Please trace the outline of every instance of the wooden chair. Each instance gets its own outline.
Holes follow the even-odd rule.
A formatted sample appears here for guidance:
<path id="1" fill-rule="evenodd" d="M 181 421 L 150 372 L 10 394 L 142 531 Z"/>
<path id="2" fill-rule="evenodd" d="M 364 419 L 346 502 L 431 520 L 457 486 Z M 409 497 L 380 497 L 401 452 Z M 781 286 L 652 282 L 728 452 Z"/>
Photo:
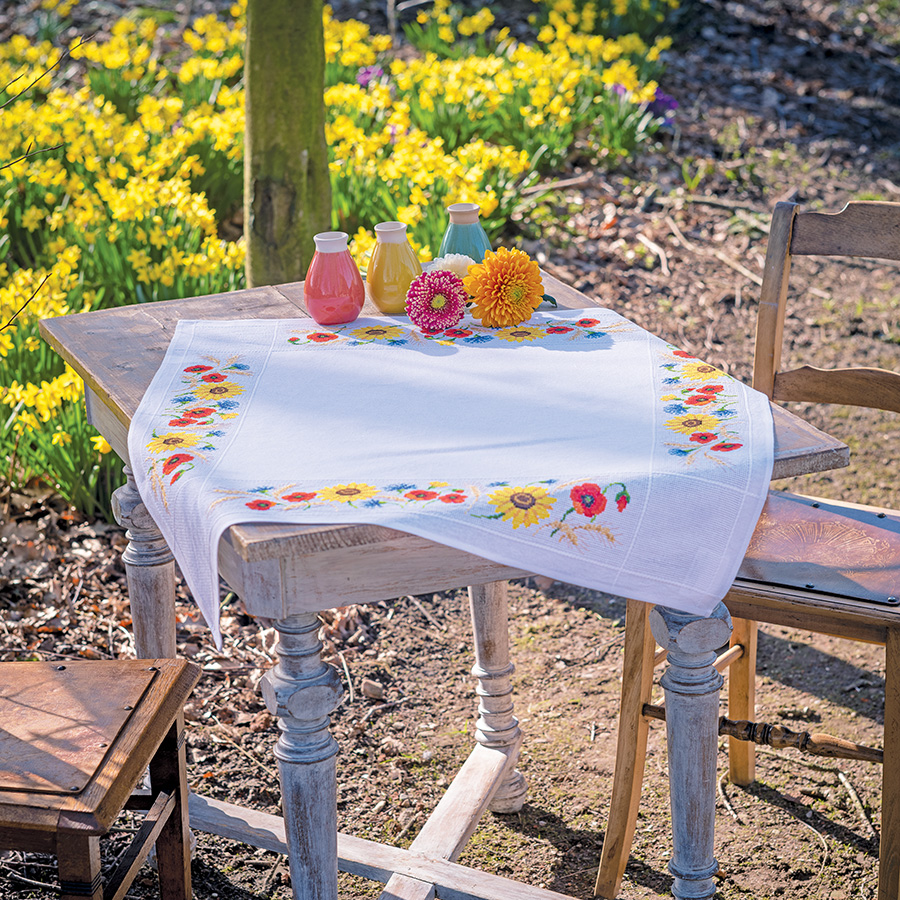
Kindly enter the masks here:
<path id="1" fill-rule="evenodd" d="M 720 671 L 729 667 L 729 718 L 720 719 L 720 734 L 729 734 L 730 780 L 745 786 L 754 780 L 755 744 L 792 747 L 818 754 L 888 762 L 883 765 L 882 819 L 878 900 L 896 900 L 900 894 L 900 612 L 900 512 L 772 490 L 736 581 L 724 602 L 735 620 L 731 646 L 716 662 Z M 900 203 L 851 202 L 838 214 L 805 213 L 792 203 L 778 203 L 773 216 L 765 263 L 757 326 L 753 386 L 775 400 L 847 404 L 900 412 L 900 373 L 870 368 L 821 370 L 807 366 L 786 372 L 781 368 L 781 352 L 792 256 L 837 256 L 900 259 Z M 824 735 L 801 733 L 754 723 L 757 626 L 758 621 L 886 645 L 884 753 Z M 629 602 L 627 609 L 623 682 L 614 784 L 595 895 L 612 899 L 618 892 L 634 834 L 643 775 L 649 717 L 664 718 L 664 709 L 649 704 L 654 665 L 664 657 L 650 634 L 647 604 Z"/>
<path id="2" fill-rule="evenodd" d="M 199 677 L 200 668 L 183 660 L 146 660 L 0 663 L 0 848 L 56 854 L 62 900 L 121 900 L 155 842 L 162 900 L 188 900 L 191 896 L 190 861 L 182 706 Z M 104 887 L 101 882 L 100 839 L 124 807 L 147 809 L 145 821 Z M 149 765 L 151 790 L 149 796 L 132 793 Z"/>

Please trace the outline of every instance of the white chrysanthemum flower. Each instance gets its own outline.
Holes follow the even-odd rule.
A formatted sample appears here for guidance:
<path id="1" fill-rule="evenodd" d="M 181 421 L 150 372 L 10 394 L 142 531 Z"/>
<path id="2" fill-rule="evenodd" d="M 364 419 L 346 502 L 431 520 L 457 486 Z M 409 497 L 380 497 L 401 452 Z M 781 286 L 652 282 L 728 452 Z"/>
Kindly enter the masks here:
<path id="1" fill-rule="evenodd" d="M 475 264 L 475 260 L 466 255 L 453 253 L 434 260 L 429 268 L 432 271 L 448 271 L 463 279 L 468 273 L 468 267 Z"/>

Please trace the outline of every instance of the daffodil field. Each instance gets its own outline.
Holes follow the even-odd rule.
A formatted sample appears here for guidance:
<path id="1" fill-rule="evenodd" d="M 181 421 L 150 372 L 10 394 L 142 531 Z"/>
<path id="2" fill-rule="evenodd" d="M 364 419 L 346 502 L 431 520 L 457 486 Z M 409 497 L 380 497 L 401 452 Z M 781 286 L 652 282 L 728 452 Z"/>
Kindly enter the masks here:
<path id="1" fill-rule="evenodd" d="M 177 36 L 150 17 L 125 18 L 116 23 L 108 40 L 76 40 L 67 48 L 16 36 L 0 49 L 0 267 L 0 336 L 0 481 L 16 485 L 43 478 L 86 514 L 105 513 L 122 464 L 85 421 L 82 382 L 38 337 L 38 319 L 99 308 L 233 290 L 243 286 L 244 241 L 229 239 L 223 225 L 240 207 L 242 195 L 244 3 L 240 0 L 225 19 L 202 17 Z M 610 165 L 633 154 L 664 121 L 667 99 L 656 87 L 669 38 L 660 35 L 676 0 L 565 0 L 535 4 L 535 42 L 518 44 L 486 8 L 470 16 L 447 0 L 437 0 L 403 28 L 417 52 L 396 56 L 389 39 L 357 21 L 338 21 L 325 8 L 327 137 L 330 150 L 334 228 L 351 233 L 351 249 L 364 272 L 376 221 L 405 221 L 422 260 L 437 252 L 449 201 L 478 202 L 488 234 L 494 242 L 510 218 L 524 209 L 523 189 L 537 184 L 543 173 L 561 170 L 577 148 Z M 61 21 L 77 0 L 42 0 L 42 15 Z"/>

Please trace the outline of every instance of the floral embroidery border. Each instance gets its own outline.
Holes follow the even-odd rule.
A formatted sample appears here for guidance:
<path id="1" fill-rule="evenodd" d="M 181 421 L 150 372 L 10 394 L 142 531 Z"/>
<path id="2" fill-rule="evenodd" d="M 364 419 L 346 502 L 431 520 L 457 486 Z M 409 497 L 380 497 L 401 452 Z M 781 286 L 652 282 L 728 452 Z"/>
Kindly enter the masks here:
<path id="1" fill-rule="evenodd" d="M 498 341 L 513 343 L 530 342 L 552 336 L 568 335 L 567 340 L 599 339 L 611 334 L 635 330 L 636 326 L 626 321 L 615 321 L 604 326 L 599 318 L 583 317 L 576 320 L 559 319 L 541 323 L 525 323 L 521 325 L 502 328 L 489 328 L 480 325 L 466 324 L 431 333 L 423 332 L 413 326 L 387 324 L 368 326 L 343 325 L 326 330 L 298 330 L 286 341 L 295 346 L 321 345 L 339 343 L 351 347 L 383 342 L 391 346 L 400 346 L 421 341 L 436 341 L 442 344 L 482 344 Z"/>
<path id="2" fill-rule="evenodd" d="M 682 438 L 667 444 L 669 455 L 685 458 L 689 464 L 701 456 L 721 464 L 727 464 L 721 454 L 739 450 L 744 446 L 737 431 L 730 427 L 730 422 L 736 414 L 735 407 L 738 403 L 738 392 L 732 389 L 737 383 L 733 377 L 694 356 L 667 344 L 660 368 L 670 373 L 661 381 L 670 391 L 659 398 L 665 405 L 663 411 L 673 417 L 665 421 L 665 427 Z"/>
<path id="3" fill-rule="evenodd" d="M 208 453 L 217 450 L 239 414 L 244 387 L 233 379 L 237 377 L 251 377 L 253 373 L 248 365 L 240 362 L 240 355 L 235 355 L 223 362 L 213 357 L 202 357 L 203 361 L 189 365 L 183 371 L 180 389 L 160 415 L 170 430 L 162 432 L 160 427 L 154 428 L 145 447 L 152 456 L 148 471 L 152 488 L 167 507 L 166 486 L 173 485 L 200 462 L 206 462 Z"/>
<path id="4" fill-rule="evenodd" d="M 246 490 L 219 490 L 221 497 L 212 503 L 211 508 L 225 502 L 242 501 L 249 510 L 264 512 L 277 508 L 287 511 L 312 509 L 337 504 L 370 509 L 388 506 L 423 509 L 438 502 L 475 518 L 491 519 L 510 524 L 513 530 L 537 526 L 537 530 L 550 528 L 550 535 L 580 548 L 583 535 L 594 534 L 604 538 L 611 544 L 616 543 L 616 534 L 610 523 L 611 517 L 626 512 L 632 498 L 624 483 L 616 482 L 601 487 L 599 483 L 581 481 L 562 483 L 553 478 L 524 485 L 511 485 L 510 481 L 453 486 L 446 482 L 430 482 L 422 486 L 411 483 L 397 483 L 379 487 L 364 483 L 351 482 L 299 490 L 295 483 L 279 487 L 265 485 Z M 616 512 L 608 505 L 611 498 Z"/>

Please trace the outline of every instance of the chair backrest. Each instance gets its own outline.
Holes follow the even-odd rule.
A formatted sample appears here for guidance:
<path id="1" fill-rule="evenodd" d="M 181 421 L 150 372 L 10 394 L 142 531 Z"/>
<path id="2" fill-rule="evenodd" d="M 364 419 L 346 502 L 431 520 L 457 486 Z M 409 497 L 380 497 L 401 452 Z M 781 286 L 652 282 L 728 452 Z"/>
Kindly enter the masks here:
<path id="1" fill-rule="evenodd" d="M 800 212 L 797 204 L 779 202 L 773 214 L 765 263 L 758 316 L 753 379 L 753 386 L 775 400 L 838 403 L 900 412 L 900 373 L 874 368 L 823 369 L 807 366 L 788 371 L 781 370 L 781 355 L 791 261 L 793 256 L 835 256 L 876 258 L 900 260 L 900 203 L 878 202 L 850 202 L 837 214 Z"/>

